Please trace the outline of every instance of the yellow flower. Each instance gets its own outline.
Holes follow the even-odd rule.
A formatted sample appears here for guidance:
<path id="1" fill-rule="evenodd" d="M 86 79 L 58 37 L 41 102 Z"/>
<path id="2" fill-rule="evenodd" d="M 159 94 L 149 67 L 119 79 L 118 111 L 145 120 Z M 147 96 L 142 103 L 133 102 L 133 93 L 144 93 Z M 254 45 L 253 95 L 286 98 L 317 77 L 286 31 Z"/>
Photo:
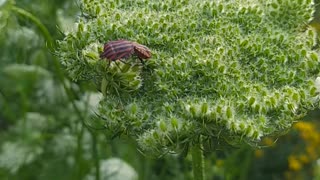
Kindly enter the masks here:
<path id="1" fill-rule="evenodd" d="M 302 167 L 302 165 L 297 158 L 293 156 L 289 156 L 288 161 L 288 165 L 290 170 L 297 171 L 299 171 Z"/>
<path id="2" fill-rule="evenodd" d="M 267 146 L 273 146 L 275 144 L 273 139 L 268 137 L 267 137 L 263 139 L 263 144 L 265 144 Z"/>
<path id="3" fill-rule="evenodd" d="M 314 147 L 310 146 L 307 146 L 306 149 L 306 151 L 309 156 L 310 158 L 311 156 L 311 159 L 314 159 L 312 160 L 317 159 L 317 153 Z"/>
<path id="4" fill-rule="evenodd" d="M 255 150 L 254 154 L 256 158 L 260 158 L 264 156 L 264 151 L 260 149 L 256 150 Z"/>
<path id="5" fill-rule="evenodd" d="M 300 161 L 305 164 L 309 163 L 310 161 L 310 160 L 307 155 L 303 154 L 302 154 L 298 156 L 299 161 Z"/>
<path id="6" fill-rule="evenodd" d="M 299 131 L 303 132 L 307 132 L 314 131 L 314 127 L 313 127 L 312 123 L 300 121 L 301 122 L 297 122 L 296 125 L 295 123 L 293 127 Z"/>
<path id="7" fill-rule="evenodd" d="M 220 159 L 219 158 L 216 162 L 217 167 L 222 167 L 224 163 L 224 161 Z"/>

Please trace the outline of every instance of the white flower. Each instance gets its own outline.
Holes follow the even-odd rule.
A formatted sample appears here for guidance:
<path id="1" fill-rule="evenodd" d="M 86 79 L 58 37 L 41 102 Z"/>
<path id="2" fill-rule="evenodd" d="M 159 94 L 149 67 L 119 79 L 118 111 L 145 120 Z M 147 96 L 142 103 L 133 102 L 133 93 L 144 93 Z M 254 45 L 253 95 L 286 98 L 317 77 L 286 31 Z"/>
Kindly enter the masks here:
<path id="1" fill-rule="evenodd" d="M 315 81 L 315 85 L 317 89 L 317 92 L 320 92 L 320 77 L 317 77 Z"/>

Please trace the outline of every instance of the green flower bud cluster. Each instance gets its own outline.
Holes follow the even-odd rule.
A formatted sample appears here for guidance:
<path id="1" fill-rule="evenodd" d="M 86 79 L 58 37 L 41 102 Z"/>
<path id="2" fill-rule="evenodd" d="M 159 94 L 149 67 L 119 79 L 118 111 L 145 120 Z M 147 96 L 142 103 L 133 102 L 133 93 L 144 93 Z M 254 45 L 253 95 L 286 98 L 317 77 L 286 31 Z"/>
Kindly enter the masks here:
<path id="1" fill-rule="evenodd" d="M 254 145 L 264 136 L 281 134 L 290 128 L 293 122 L 302 117 L 318 103 L 318 92 L 314 82 L 320 71 L 318 52 L 312 49 L 316 44 L 316 33 L 306 25 L 312 17 L 314 6 L 312 0 L 249 0 L 227 1 L 166 0 L 162 1 L 150 0 L 123 1 L 119 0 L 83 0 L 81 5 L 84 16 L 80 18 L 74 31 L 67 33 L 65 39 L 59 42 L 58 54 L 69 75 L 75 80 L 96 81 L 98 89 L 104 92 L 105 99 L 100 102 L 99 115 L 100 119 L 104 119 L 107 127 L 116 134 L 123 132 L 136 138 L 142 150 L 149 151 L 157 154 L 172 151 L 177 152 L 198 141 L 200 134 L 208 143 L 237 145 L 244 142 Z M 106 61 L 99 58 L 105 42 L 119 39 L 125 39 L 145 45 L 152 50 L 152 58 L 146 61 L 146 65 L 137 67 L 137 63 L 133 59 L 127 60 L 127 64 Z"/>

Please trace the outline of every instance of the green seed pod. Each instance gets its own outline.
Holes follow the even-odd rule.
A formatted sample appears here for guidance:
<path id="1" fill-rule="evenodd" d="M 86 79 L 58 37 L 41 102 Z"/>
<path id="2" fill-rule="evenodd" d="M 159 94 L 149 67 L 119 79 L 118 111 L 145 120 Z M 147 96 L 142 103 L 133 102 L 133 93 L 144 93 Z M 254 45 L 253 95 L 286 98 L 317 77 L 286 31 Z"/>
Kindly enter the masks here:
<path id="1" fill-rule="evenodd" d="M 178 124 L 179 126 L 178 122 L 179 121 L 175 118 L 171 118 L 171 124 L 174 129 L 178 129 Z"/>
<path id="2" fill-rule="evenodd" d="M 201 106 L 201 111 L 202 115 L 206 115 L 208 112 L 208 103 L 204 102 Z"/>
<path id="3" fill-rule="evenodd" d="M 166 132 L 167 130 L 167 126 L 165 122 L 164 121 L 160 121 L 159 128 L 160 126 L 161 131 Z"/>

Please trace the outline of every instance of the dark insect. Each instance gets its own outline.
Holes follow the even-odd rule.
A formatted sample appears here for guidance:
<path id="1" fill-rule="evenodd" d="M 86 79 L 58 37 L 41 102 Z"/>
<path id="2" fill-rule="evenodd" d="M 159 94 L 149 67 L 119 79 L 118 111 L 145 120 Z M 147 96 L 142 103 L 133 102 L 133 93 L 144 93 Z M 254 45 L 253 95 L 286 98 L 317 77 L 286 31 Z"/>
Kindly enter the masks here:
<path id="1" fill-rule="evenodd" d="M 143 64 L 145 64 L 144 63 L 142 59 L 147 59 L 151 57 L 151 51 L 145 46 L 135 42 L 124 40 L 119 40 L 115 41 L 111 41 L 105 44 L 104 45 L 104 51 L 100 54 L 100 58 L 106 58 L 107 60 L 114 61 L 124 59 L 126 59 L 132 56 L 132 55 L 136 55 L 140 60 Z"/>

